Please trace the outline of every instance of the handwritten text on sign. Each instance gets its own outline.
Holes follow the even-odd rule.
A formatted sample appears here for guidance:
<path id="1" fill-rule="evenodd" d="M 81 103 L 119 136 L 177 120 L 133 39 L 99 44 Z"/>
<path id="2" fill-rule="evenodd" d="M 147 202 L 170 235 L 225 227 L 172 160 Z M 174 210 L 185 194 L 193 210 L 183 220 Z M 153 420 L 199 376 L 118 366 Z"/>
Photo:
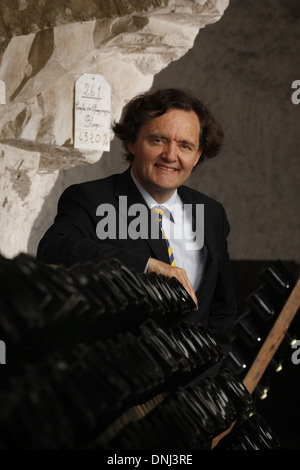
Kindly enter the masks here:
<path id="1" fill-rule="evenodd" d="M 110 124 L 111 96 L 110 86 L 102 75 L 92 74 L 85 73 L 75 82 L 75 124 L 74 147 L 89 150 L 98 150 L 109 151 L 110 147 Z"/>

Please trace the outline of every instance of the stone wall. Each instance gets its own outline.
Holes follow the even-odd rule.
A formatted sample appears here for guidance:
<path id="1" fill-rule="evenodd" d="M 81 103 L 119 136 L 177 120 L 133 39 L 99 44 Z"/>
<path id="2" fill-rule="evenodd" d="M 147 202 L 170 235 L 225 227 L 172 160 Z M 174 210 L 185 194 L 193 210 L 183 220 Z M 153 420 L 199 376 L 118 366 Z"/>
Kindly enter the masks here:
<path id="1" fill-rule="evenodd" d="M 228 0 L 149 0 L 141 2 L 137 0 L 55 0 L 50 2 L 31 0 L 2 0 L 0 10 L 0 79 L 6 84 L 6 92 L 1 94 L 0 117 L 1 218 L 0 223 L 0 252 L 7 257 L 12 257 L 23 251 L 35 252 L 34 233 L 38 239 L 46 222 L 47 205 L 57 205 L 49 195 L 62 170 L 99 161 L 102 155 L 101 151 L 86 152 L 74 149 L 73 140 L 74 83 L 83 73 L 102 74 L 110 84 L 112 92 L 111 113 L 112 120 L 118 118 L 125 103 L 138 92 L 148 90 L 152 85 L 153 77 L 171 62 L 180 58 L 191 48 L 200 29 L 219 20 L 228 5 Z"/>
<path id="2" fill-rule="evenodd" d="M 80 11 L 79 2 L 69 2 L 55 1 L 46 25 L 43 21 L 48 10 L 39 9 L 39 15 L 29 29 L 13 29 L 18 14 L 26 13 L 24 6 L 37 2 L 18 2 L 19 8 L 13 8 L 13 2 L 5 1 L 11 7 L 10 28 L 6 24 L 2 45 L 1 80 L 9 67 L 12 72 L 16 63 L 30 61 L 21 54 L 20 43 L 25 50 L 36 36 L 35 31 L 44 31 L 46 26 L 53 32 L 55 39 L 54 51 L 46 64 L 50 77 L 63 70 L 59 79 L 38 94 L 39 73 L 34 76 L 29 66 L 18 72 L 18 82 L 10 72 L 8 99 L 15 93 L 14 99 L 0 109 L 1 154 L 5 155 L 6 177 L 1 179 L 2 215 L 0 230 L 1 250 L 11 257 L 19 250 L 35 253 L 38 241 L 55 216 L 57 199 L 64 188 L 72 183 L 101 177 L 126 169 L 119 143 L 114 139 L 111 144 L 111 152 L 84 154 L 72 149 L 72 101 L 70 97 L 74 79 L 84 71 L 107 71 L 113 90 L 113 113 L 117 118 L 124 103 L 135 94 L 150 88 L 173 86 L 187 88 L 198 94 L 211 108 L 226 132 L 226 143 L 222 155 L 198 168 L 189 181 L 190 185 L 221 201 L 226 208 L 231 226 L 229 242 L 232 259 L 282 259 L 300 261 L 299 239 L 300 227 L 299 210 L 299 107 L 291 102 L 292 82 L 300 78 L 298 54 L 300 42 L 300 15 L 298 2 L 293 0 L 255 0 L 222 2 L 158 2 L 104 2 L 84 2 L 90 7 Z M 18 47 L 8 38 L 22 34 Z M 23 88 L 16 92 L 25 75 L 30 76 Z M 82 37 L 86 38 L 82 50 L 76 46 Z M 34 85 L 36 90 L 31 96 L 25 95 Z M 87 45 L 91 44 L 91 55 L 85 54 Z M 31 173 L 25 169 L 26 154 Z M 51 172 L 44 168 L 46 163 L 52 165 Z M 92 57 L 97 57 L 97 66 L 93 67 Z M 98 13 L 92 10 L 93 5 L 99 6 Z M 105 13 L 107 5 L 111 8 L 110 14 Z M 24 28 L 31 22 L 24 19 Z M 5 67 L 5 55 L 10 59 Z M 20 194 L 27 195 L 22 201 Z M 136 48 L 131 47 L 135 39 Z"/>

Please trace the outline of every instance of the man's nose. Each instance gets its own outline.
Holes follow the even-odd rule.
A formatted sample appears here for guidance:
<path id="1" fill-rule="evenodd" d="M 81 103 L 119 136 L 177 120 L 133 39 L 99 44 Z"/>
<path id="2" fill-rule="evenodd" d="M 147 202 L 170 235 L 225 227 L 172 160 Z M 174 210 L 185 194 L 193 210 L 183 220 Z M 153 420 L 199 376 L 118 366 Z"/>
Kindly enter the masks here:
<path id="1" fill-rule="evenodd" d="M 162 155 L 164 159 L 171 162 L 171 161 L 175 161 L 177 158 L 177 147 L 176 142 L 169 142 L 164 146 L 163 153 Z"/>

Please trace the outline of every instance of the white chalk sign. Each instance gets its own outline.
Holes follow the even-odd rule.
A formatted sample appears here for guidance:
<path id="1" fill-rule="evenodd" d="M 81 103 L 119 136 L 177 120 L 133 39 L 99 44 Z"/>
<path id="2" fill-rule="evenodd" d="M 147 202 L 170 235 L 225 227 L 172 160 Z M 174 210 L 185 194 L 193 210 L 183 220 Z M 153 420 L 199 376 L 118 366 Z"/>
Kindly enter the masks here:
<path id="1" fill-rule="evenodd" d="M 75 118 L 74 147 L 89 150 L 98 150 L 109 151 L 110 147 L 111 107 L 111 91 L 110 86 L 102 75 L 85 73 L 75 82 Z"/>

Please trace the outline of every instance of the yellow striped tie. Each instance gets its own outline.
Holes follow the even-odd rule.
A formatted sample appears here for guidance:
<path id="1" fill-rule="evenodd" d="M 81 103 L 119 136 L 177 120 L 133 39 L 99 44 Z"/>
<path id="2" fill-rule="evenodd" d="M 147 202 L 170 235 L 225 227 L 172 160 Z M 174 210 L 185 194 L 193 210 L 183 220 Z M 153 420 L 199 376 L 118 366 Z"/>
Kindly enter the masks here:
<path id="1" fill-rule="evenodd" d="M 166 241 L 167 245 L 168 252 L 170 263 L 170 265 L 175 266 L 176 266 L 174 257 L 172 249 L 168 239 L 162 226 L 162 219 L 164 212 L 165 208 L 164 206 L 160 206 L 160 208 L 156 207 L 152 209 L 154 212 L 158 214 L 158 218 L 156 220 L 158 221 L 159 225 L 159 227 Z"/>

